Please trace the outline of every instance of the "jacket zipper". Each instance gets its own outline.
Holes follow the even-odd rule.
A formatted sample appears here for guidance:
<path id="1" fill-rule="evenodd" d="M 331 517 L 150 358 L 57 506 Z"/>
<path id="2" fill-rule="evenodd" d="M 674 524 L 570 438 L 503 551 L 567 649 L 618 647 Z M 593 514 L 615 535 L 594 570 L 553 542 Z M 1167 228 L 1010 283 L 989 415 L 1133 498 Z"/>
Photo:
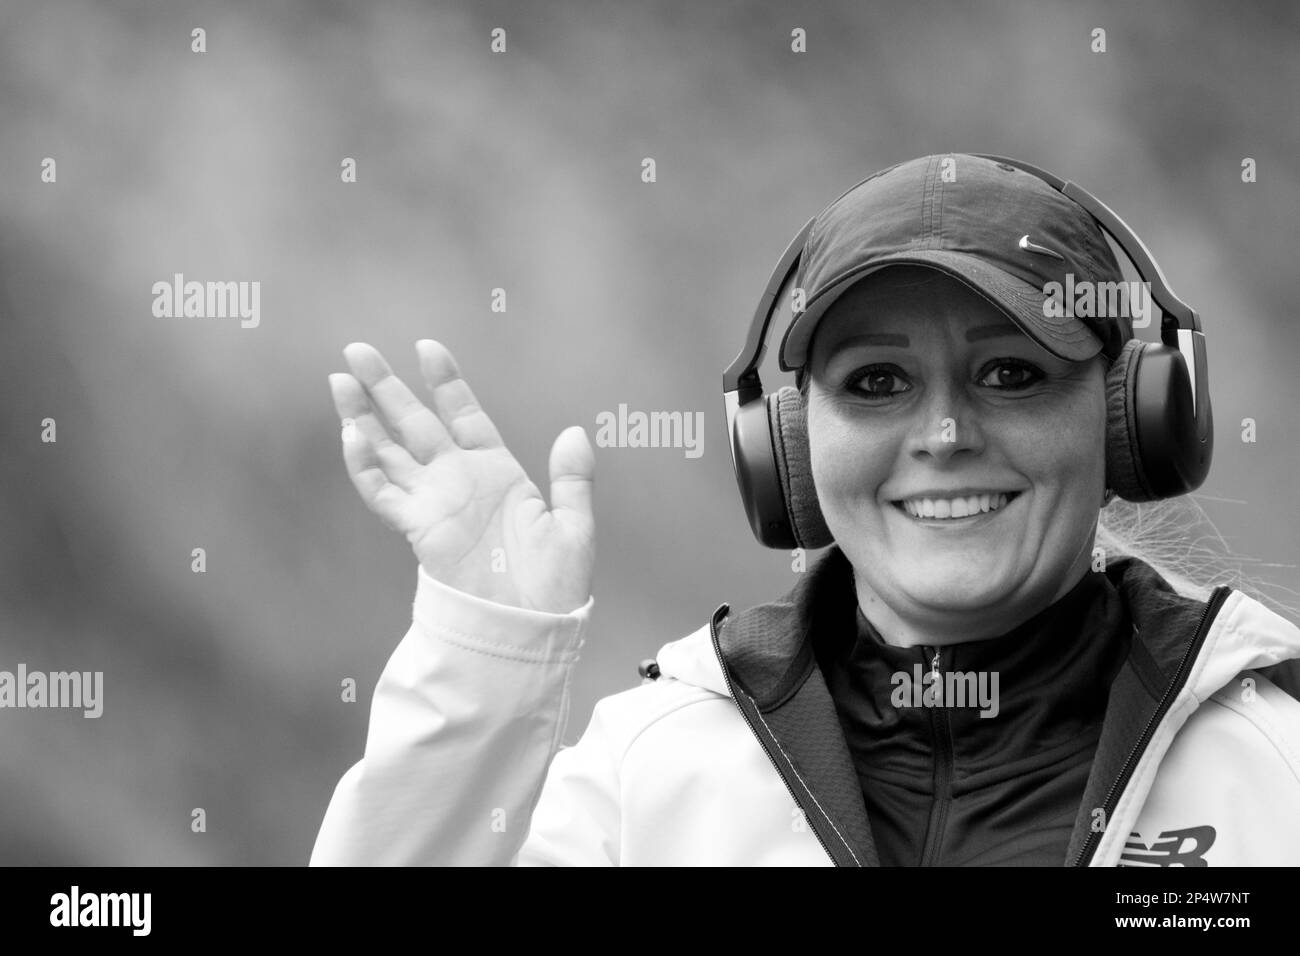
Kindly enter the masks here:
<path id="1" fill-rule="evenodd" d="M 811 815 L 774 754 L 765 737 L 759 730 L 741 705 L 730 677 L 722 654 L 716 625 L 720 615 L 724 618 L 729 612 L 729 604 L 723 604 L 714 613 L 710 620 L 710 630 L 714 650 L 720 666 L 729 695 L 736 701 L 738 710 L 780 777 L 790 794 L 796 806 L 800 808 L 809 827 L 812 831 L 826 854 L 836 866 L 840 864 L 814 823 Z"/>
<path id="2" fill-rule="evenodd" d="M 939 706 L 931 708 L 932 716 L 931 725 L 934 731 L 936 748 L 934 790 L 934 798 L 921 859 L 920 866 L 935 866 L 939 856 L 948 813 L 952 771 L 953 756 L 950 721 L 946 701 L 942 696 L 941 650 L 935 647 L 931 665 L 931 672 L 934 676 L 935 693 L 939 695 Z"/>
<path id="3" fill-rule="evenodd" d="M 1166 715 L 1174 697 L 1180 692 L 1186 681 L 1189 664 L 1195 658 L 1207 635 L 1213 617 L 1232 592 L 1229 586 L 1220 586 L 1215 588 L 1206 604 L 1193 637 L 1177 668 L 1173 681 L 1169 685 L 1135 745 L 1130 751 L 1118 775 L 1109 790 L 1102 806 L 1104 826 L 1109 826 L 1119 795 L 1127 785 L 1138 761 L 1148 745 L 1155 729 Z M 1101 831 L 1092 830 L 1089 834 L 1071 866 L 1084 866 L 1090 859 L 1101 836 Z"/>

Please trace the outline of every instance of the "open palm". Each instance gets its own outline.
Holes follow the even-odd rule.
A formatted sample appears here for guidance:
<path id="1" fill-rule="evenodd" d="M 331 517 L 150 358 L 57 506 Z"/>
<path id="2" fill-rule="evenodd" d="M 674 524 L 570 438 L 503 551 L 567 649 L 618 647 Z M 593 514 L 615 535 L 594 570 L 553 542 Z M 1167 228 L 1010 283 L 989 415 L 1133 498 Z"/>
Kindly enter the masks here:
<path id="1" fill-rule="evenodd" d="M 584 430 L 576 425 L 562 431 L 553 444 L 549 461 L 551 508 L 510 451 L 462 377 L 452 354 L 440 343 L 426 339 L 415 343 L 420 367 L 432 401 L 432 410 L 416 397 L 373 346 L 355 342 L 343 350 L 352 374 L 337 373 L 330 376 L 331 393 L 343 427 L 343 454 L 350 477 L 365 504 L 387 524 L 405 536 L 426 572 L 441 583 L 481 598 L 531 610 L 566 613 L 584 605 L 589 595 L 594 562 L 594 526 L 592 503 L 594 455 Z"/>

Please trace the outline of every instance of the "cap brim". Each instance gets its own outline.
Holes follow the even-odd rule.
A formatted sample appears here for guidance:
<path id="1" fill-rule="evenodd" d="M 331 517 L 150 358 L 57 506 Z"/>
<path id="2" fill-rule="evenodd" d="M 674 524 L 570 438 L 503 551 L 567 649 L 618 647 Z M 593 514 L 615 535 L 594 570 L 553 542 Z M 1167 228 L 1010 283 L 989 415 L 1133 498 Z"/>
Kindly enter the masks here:
<path id="1" fill-rule="evenodd" d="M 779 359 L 782 370 L 791 371 L 805 365 L 814 327 L 822 316 L 845 291 L 866 277 L 890 266 L 911 265 L 933 268 L 962 282 L 1002 311 L 1026 334 L 1050 353 L 1066 361 L 1084 361 L 1100 353 L 1103 347 L 1101 339 L 1078 318 L 1069 316 L 1050 317 L 1044 314 L 1044 302 L 1049 298 L 1043 290 L 972 255 L 946 250 L 919 250 L 880 258 L 846 275 L 818 295 L 792 323 L 782 341 Z"/>

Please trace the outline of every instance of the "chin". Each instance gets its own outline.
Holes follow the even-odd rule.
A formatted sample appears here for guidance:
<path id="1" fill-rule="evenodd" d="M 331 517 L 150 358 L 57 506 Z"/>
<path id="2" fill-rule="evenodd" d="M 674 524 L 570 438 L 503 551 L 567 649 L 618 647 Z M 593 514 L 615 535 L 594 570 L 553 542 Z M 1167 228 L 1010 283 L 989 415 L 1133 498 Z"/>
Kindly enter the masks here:
<path id="1" fill-rule="evenodd" d="M 969 562 L 962 562 L 960 566 L 946 567 L 938 563 L 932 563 L 916 568 L 915 572 L 899 579 L 900 591 L 918 605 L 957 611 L 987 608 L 1007 598 L 1014 589 L 1014 584 L 1000 575 L 990 575 L 988 565 L 973 565 Z"/>

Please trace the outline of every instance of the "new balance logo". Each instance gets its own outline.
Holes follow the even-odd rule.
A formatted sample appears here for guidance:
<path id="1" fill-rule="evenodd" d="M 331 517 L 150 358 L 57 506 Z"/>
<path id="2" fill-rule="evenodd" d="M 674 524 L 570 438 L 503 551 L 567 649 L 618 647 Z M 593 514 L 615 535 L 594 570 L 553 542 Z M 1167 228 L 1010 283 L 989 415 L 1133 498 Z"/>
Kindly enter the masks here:
<path id="1" fill-rule="evenodd" d="M 1153 844 L 1147 845 L 1136 831 L 1131 832 L 1119 861 L 1118 866 L 1169 866 L 1202 867 L 1209 866 L 1203 856 L 1215 842 L 1216 832 L 1212 826 L 1196 826 L 1172 831 L 1162 831 Z"/>

